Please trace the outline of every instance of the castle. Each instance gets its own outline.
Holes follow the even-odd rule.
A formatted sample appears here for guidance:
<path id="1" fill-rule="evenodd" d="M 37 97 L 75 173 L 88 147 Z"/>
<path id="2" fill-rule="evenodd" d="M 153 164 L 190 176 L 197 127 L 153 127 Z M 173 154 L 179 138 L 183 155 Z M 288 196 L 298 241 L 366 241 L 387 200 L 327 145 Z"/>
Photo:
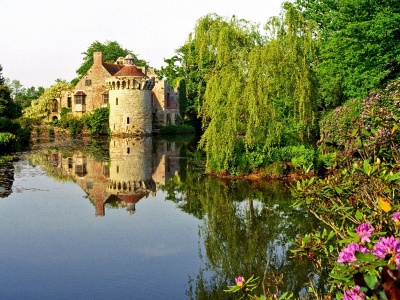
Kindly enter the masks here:
<path id="1" fill-rule="evenodd" d="M 60 118 L 63 107 L 77 117 L 81 117 L 86 113 L 92 112 L 97 108 L 109 106 L 110 113 L 109 118 L 109 128 L 111 135 L 151 135 L 154 129 L 171 124 L 177 124 L 180 120 L 178 98 L 178 92 L 167 85 L 166 81 L 158 78 L 153 70 L 135 66 L 133 56 L 120 57 L 115 63 L 104 62 L 102 52 L 94 52 L 93 59 L 93 64 L 72 90 L 64 91 L 59 99 L 53 99 L 52 111 L 49 117 L 51 121 Z"/>

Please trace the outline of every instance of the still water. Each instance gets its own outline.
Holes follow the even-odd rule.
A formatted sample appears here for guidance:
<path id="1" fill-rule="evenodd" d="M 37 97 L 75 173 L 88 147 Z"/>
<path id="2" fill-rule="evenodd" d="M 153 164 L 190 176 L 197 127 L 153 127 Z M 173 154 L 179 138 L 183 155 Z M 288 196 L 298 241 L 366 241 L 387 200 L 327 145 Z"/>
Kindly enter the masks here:
<path id="1" fill-rule="evenodd" d="M 264 286 L 265 290 L 275 292 L 274 282 L 278 284 L 280 291 L 294 291 L 296 296 L 301 294 L 312 275 L 309 262 L 290 259 L 289 245 L 300 234 L 309 231 L 316 223 L 306 212 L 292 209 L 290 195 L 284 185 L 279 183 L 254 183 L 242 181 L 224 181 L 204 176 L 203 159 L 193 139 L 176 140 L 121 138 L 113 138 L 107 141 L 88 141 L 72 140 L 34 144 L 31 151 L 22 154 L 13 162 L 0 164 L 0 299 L 233 299 L 238 298 L 223 292 L 236 276 L 241 275 L 248 279 L 252 274 L 262 278 L 267 265 L 266 278 L 271 285 Z"/>

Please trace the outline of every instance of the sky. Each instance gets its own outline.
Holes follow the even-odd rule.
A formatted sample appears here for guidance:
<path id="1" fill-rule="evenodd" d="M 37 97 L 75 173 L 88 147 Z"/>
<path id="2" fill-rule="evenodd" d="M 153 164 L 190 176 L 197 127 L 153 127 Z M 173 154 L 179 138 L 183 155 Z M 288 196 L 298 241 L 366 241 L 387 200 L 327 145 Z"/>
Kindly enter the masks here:
<path id="1" fill-rule="evenodd" d="M 12 80 L 18 80 L 25 88 L 42 86 L 46 88 L 55 83 L 57 78 L 70 81 L 77 76 L 76 71 L 83 62 L 83 54 L 95 40 L 104 43 L 108 41 L 116 41 L 125 49 L 130 50 L 140 58 L 148 62 L 151 67 L 159 68 L 165 64 L 163 59 L 172 57 L 177 49 L 183 45 L 195 27 L 196 21 L 210 13 L 214 13 L 229 18 L 234 15 L 239 18 L 258 23 L 262 28 L 270 17 L 279 15 L 282 0 L 156 0 L 149 1 L 124 0 L 9 0 L 1 2 L 0 64 L 3 68 L 3 76 Z"/>

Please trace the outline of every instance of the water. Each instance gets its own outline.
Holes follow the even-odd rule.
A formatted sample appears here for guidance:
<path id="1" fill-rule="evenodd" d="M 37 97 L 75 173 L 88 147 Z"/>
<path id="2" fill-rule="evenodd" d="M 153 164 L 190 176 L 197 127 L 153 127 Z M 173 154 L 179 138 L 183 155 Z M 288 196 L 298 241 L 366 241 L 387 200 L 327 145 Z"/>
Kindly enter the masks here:
<path id="1" fill-rule="evenodd" d="M 192 140 L 177 141 L 154 139 L 113 139 L 109 141 L 85 142 L 74 140 L 37 145 L 17 161 L 0 166 L 0 240 L 0 299 L 229 299 L 233 297 L 223 292 L 236 276 L 262 276 L 267 263 L 269 280 L 284 277 L 279 289 L 301 293 L 312 269 L 307 262 L 288 259 L 289 242 L 316 224 L 306 212 L 292 209 L 290 195 L 282 185 L 276 183 L 256 184 L 240 181 L 222 181 L 204 176 L 203 162 Z"/>

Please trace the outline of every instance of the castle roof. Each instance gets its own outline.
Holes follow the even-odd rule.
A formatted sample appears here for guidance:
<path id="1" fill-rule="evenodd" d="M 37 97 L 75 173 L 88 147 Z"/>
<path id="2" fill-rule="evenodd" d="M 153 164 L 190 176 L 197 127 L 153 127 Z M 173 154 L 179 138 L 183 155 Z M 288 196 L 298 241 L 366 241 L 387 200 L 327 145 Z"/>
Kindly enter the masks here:
<path id="1" fill-rule="evenodd" d="M 147 77 L 140 69 L 133 65 L 124 65 L 123 68 L 113 75 L 116 76 L 128 76 L 143 77 Z"/>
<path id="2" fill-rule="evenodd" d="M 103 67 L 112 75 L 114 75 L 124 67 L 123 65 L 110 63 L 103 63 Z"/>

